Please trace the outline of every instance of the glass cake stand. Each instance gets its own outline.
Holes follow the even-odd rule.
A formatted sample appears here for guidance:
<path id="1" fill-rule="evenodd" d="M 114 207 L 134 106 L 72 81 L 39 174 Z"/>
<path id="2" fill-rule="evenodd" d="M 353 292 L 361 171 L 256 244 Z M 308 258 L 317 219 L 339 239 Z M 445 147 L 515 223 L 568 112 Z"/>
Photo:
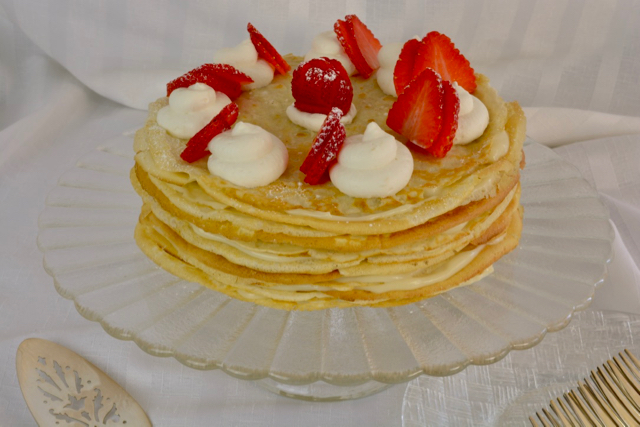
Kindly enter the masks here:
<path id="1" fill-rule="evenodd" d="M 99 322 L 108 333 L 119 339 L 135 341 L 140 348 L 153 356 L 172 356 L 185 365 L 200 370 L 221 369 L 234 377 L 258 381 L 262 387 L 285 396 L 313 400 L 334 400 L 358 398 L 377 392 L 392 384 L 403 383 L 421 375 L 445 376 L 457 373 L 469 365 L 493 364 L 514 349 L 525 349 L 536 345 L 547 333 L 566 327 L 575 311 L 588 307 L 597 285 L 603 280 L 611 253 L 613 234 L 606 208 L 577 170 L 544 146 L 529 141 L 525 148 L 527 165 L 522 175 L 522 204 L 525 209 L 524 229 L 519 247 L 495 264 L 495 273 L 478 282 L 414 304 L 391 308 L 351 308 L 304 312 L 276 310 L 233 299 L 199 285 L 179 279 L 156 266 L 137 247 L 132 236 L 141 204 L 127 177 L 133 162 L 130 136 L 116 138 L 86 156 L 62 176 L 46 200 L 46 207 L 39 219 L 38 245 L 44 254 L 44 265 L 61 296 L 73 300 L 79 313 L 90 320 Z"/>
<path id="2" fill-rule="evenodd" d="M 458 375 L 447 377 L 434 377 L 422 376 L 409 382 L 405 391 L 402 410 L 402 427 L 421 427 L 426 425 L 481 426 L 530 426 L 529 417 L 549 406 L 549 402 L 576 388 L 591 372 L 626 348 L 636 355 L 640 355 L 640 315 L 609 311 L 584 311 L 576 314 L 570 325 L 562 331 L 552 334 L 531 350 L 511 353 L 498 362 L 489 366 L 471 366 Z"/>

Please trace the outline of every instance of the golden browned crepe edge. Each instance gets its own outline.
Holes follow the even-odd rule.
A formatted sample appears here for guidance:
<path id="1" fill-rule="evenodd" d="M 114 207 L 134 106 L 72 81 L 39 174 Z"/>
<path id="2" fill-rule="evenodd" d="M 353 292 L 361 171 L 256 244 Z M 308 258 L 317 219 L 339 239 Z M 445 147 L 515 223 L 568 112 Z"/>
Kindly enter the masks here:
<path id="1" fill-rule="evenodd" d="M 256 303 L 275 308 L 289 310 L 312 310 L 329 308 L 366 305 L 372 307 L 387 307 L 405 304 L 433 296 L 458 286 L 472 279 L 483 272 L 502 256 L 517 246 L 522 228 L 522 210 L 518 209 L 513 215 L 503 239 L 495 244 L 487 245 L 470 264 L 449 278 L 439 283 L 414 290 L 388 292 L 377 294 L 362 290 L 340 291 L 328 291 L 322 292 L 334 298 L 328 300 L 319 298 L 308 301 L 298 302 L 273 300 L 268 298 L 247 298 L 246 294 L 232 286 L 222 285 L 200 269 L 180 259 L 172 248 L 176 241 L 170 242 L 154 230 L 139 223 L 135 231 L 135 237 L 140 247 L 147 256 L 166 270 L 181 278 L 200 283 L 210 288 L 238 299 Z M 150 215 L 149 211 L 143 209 L 141 216 Z M 304 281 L 291 284 L 310 282 Z M 158 241 L 164 242 L 158 245 Z"/>
<path id="2" fill-rule="evenodd" d="M 394 233 L 372 236 L 360 236 L 356 239 L 351 238 L 347 235 L 340 235 L 333 237 L 317 237 L 311 238 L 281 233 L 276 234 L 257 230 L 246 233 L 237 233 L 238 226 L 230 222 L 206 220 L 183 211 L 176 207 L 166 195 L 160 191 L 151 181 L 145 171 L 135 165 L 131 172 L 130 177 L 133 187 L 144 200 L 148 196 L 154 199 L 166 213 L 191 223 L 207 232 L 220 235 L 230 239 L 245 241 L 258 240 L 269 243 L 290 243 L 304 248 L 351 252 L 359 252 L 380 249 L 386 249 L 435 236 L 462 223 L 469 221 L 485 212 L 495 208 L 506 197 L 519 181 L 519 174 L 513 176 L 508 184 L 501 186 L 500 190 L 494 197 L 482 199 L 457 208 L 417 226 Z"/>
<path id="3" fill-rule="evenodd" d="M 485 271 L 503 256 L 517 247 L 520 238 L 522 227 L 522 209 L 518 209 L 512 216 L 503 239 L 495 244 L 487 245 L 470 264 L 449 278 L 436 284 L 413 290 L 394 291 L 377 294 L 362 290 L 355 290 L 342 292 L 334 291 L 326 291 L 325 293 L 338 299 L 369 305 L 368 302 L 373 302 L 376 307 L 388 307 L 406 304 L 432 297 L 456 287 L 471 280 Z M 385 301 L 378 301 L 384 296 Z"/>
<path id="4" fill-rule="evenodd" d="M 519 207 L 519 189 L 514 189 L 514 193 L 507 206 L 503 206 L 500 211 L 490 212 L 486 222 L 473 230 L 443 246 L 443 251 L 423 251 L 423 257 L 392 260 L 380 263 L 372 262 L 365 255 L 354 263 L 329 262 L 329 268 L 324 268 L 321 259 L 320 270 L 311 258 L 309 263 L 288 263 L 282 266 L 278 263 L 258 262 L 251 260 L 230 258 L 228 252 L 219 252 L 191 241 L 172 226 L 173 218 L 164 218 L 162 211 L 152 207 L 153 201 L 144 204 L 140 221 L 141 225 L 155 227 L 159 234 L 163 235 L 169 245 L 167 250 L 176 256 L 215 276 L 222 272 L 233 277 L 265 281 L 277 284 L 298 284 L 297 279 L 309 284 L 309 274 L 319 281 L 330 280 L 337 270 L 342 277 L 353 276 L 402 274 L 419 270 L 436 264 L 452 256 L 475 240 L 486 241 L 503 231 L 510 219 L 513 211 Z M 229 277 L 222 276 L 218 280 L 224 282 L 229 281 Z M 209 267 L 221 264 L 222 268 Z M 261 277 L 259 273 L 267 273 Z"/>

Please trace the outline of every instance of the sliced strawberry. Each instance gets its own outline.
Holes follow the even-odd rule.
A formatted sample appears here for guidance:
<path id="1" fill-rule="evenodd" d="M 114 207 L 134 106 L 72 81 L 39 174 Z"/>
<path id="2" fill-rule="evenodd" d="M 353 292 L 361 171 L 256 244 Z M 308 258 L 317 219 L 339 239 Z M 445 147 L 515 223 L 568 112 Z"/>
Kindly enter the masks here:
<path id="1" fill-rule="evenodd" d="M 373 69 L 368 64 L 360 52 L 355 36 L 352 30 L 352 26 L 345 21 L 338 19 L 334 25 L 334 31 L 336 34 L 338 40 L 349 58 L 354 65 L 356 69 L 365 79 L 373 73 Z"/>
<path id="2" fill-rule="evenodd" d="M 265 60 L 273 66 L 278 73 L 285 74 L 290 70 L 290 66 L 277 51 L 269 41 L 250 23 L 247 24 L 247 29 L 250 35 L 250 39 L 258 53 L 259 57 Z"/>
<path id="3" fill-rule="evenodd" d="M 307 156 L 300 167 L 300 171 L 306 174 L 310 173 L 314 166 L 322 156 L 324 152 L 323 147 L 331 136 L 337 132 L 340 133 L 340 128 L 344 129 L 344 125 L 340 121 L 343 116 L 342 112 L 339 109 L 335 108 L 330 111 L 321 128 L 316 136 L 309 152 Z"/>
<path id="4" fill-rule="evenodd" d="M 350 22 L 359 48 L 362 55 L 370 67 L 375 70 L 379 69 L 378 53 L 382 46 L 380 42 L 362 21 L 355 15 L 348 15 L 346 18 L 347 22 Z"/>
<path id="5" fill-rule="evenodd" d="M 390 110 L 386 122 L 389 127 L 407 138 L 414 144 L 425 149 L 431 146 L 436 140 L 442 127 L 443 95 L 443 88 L 442 81 L 438 74 L 430 69 L 426 69 L 407 85 Z"/>
<path id="6" fill-rule="evenodd" d="M 186 147 L 179 156 L 188 163 L 192 163 L 206 156 L 209 152 L 207 147 L 209 143 L 214 137 L 223 132 L 230 129 L 237 119 L 239 110 L 237 104 L 232 102 L 228 104 L 202 129 L 189 140 Z"/>
<path id="7" fill-rule="evenodd" d="M 337 157 L 346 137 L 346 132 L 344 126 L 340 121 L 342 117 L 342 111 L 335 106 L 329 113 L 315 139 L 309 153 L 300 168 L 301 171 L 306 174 L 304 181 L 309 184 L 314 185 L 321 184 L 327 181 L 329 168 L 337 161 Z"/>
<path id="8" fill-rule="evenodd" d="M 315 58 L 301 64 L 294 70 L 292 81 L 292 94 L 295 100 L 294 106 L 302 112 L 328 114 L 333 107 L 338 107 L 343 114 L 348 114 L 353 98 L 353 88 L 347 72 L 337 59 L 321 58 Z"/>
<path id="9" fill-rule="evenodd" d="M 416 69 L 421 70 L 428 67 L 433 69 L 440 74 L 443 79 L 452 82 L 456 82 L 470 93 L 474 92 L 476 88 L 476 81 L 474 71 L 469 62 L 460 52 L 446 35 L 434 31 L 429 33 L 423 38 L 422 43 L 426 46 L 416 60 Z"/>
<path id="10" fill-rule="evenodd" d="M 460 107 L 460 100 L 456 91 L 451 82 L 444 80 L 443 85 L 444 92 L 443 97 L 442 126 L 439 134 L 434 144 L 426 149 L 429 154 L 442 159 L 452 147 L 454 138 L 458 127 L 458 118 Z"/>
<path id="11" fill-rule="evenodd" d="M 396 94 L 400 95 L 411 80 L 417 76 L 422 70 L 416 71 L 416 62 L 419 52 L 423 45 L 420 40 L 410 39 L 404 45 L 394 69 L 394 85 L 396 90 Z"/>
<path id="12" fill-rule="evenodd" d="M 379 41 L 360 19 L 355 15 L 347 15 L 344 20 L 338 20 L 334 25 L 334 30 L 341 45 L 360 74 L 367 80 L 379 66 L 377 55 L 382 46 Z"/>
<path id="13" fill-rule="evenodd" d="M 188 87 L 198 82 L 206 84 L 215 90 L 224 93 L 232 100 L 236 99 L 242 92 L 241 88 L 243 84 L 253 83 L 252 78 L 241 72 L 232 66 L 227 64 L 204 64 L 192 70 L 167 84 L 167 97 L 176 89 L 179 88 Z"/>

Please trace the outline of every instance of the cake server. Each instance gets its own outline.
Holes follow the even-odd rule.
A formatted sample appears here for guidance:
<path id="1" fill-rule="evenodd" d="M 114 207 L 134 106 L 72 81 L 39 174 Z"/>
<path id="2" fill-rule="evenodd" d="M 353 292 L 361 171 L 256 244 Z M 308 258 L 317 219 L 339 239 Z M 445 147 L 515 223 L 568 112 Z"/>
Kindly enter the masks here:
<path id="1" fill-rule="evenodd" d="M 81 427 L 91 427 L 101 425 L 143 427 L 152 425 L 144 411 L 131 395 L 105 373 L 82 357 L 70 350 L 56 343 L 42 339 L 31 338 L 22 342 L 18 348 L 16 358 L 17 375 L 23 396 L 31 413 L 39 426 L 69 425 Z"/>

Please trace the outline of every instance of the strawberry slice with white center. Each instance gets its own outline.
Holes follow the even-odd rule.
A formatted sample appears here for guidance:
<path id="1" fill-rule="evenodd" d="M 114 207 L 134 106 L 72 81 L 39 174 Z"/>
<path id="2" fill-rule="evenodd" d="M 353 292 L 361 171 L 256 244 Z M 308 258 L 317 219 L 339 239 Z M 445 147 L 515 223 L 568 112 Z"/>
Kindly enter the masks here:
<path id="1" fill-rule="evenodd" d="M 198 82 L 206 84 L 215 90 L 224 93 L 232 100 L 236 99 L 242 92 L 242 85 L 252 83 L 253 79 L 230 65 L 226 64 L 203 64 L 167 84 L 167 97 L 176 89 L 181 88 L 188 87 Z"/>
<path id="2" fill-rule="evenodd" d="M 334 30 L 341 45 L 356 68 L 363 78 L 367 79 L 379 68 L 378 53 L 382 46 L 380 42 L 359 18 L 355 15 L 347 15 L 344 20 L 338 20 L 334 25 Z"/>
<path id="3" fill-rule="evenodd" d="M 444 158 L 453 146 L 453 142 L 458 126 L 458 118 L 460 107 L 460 100 L 456 90 L 449 81 L 443 80 L 443 99 L 442 124 L 440 132 L 434 143 L 423 151 L 437 158 Z M 414 145 L 415 151 L 422 152 L 422 148 Z"/>
<path id="4" fill-rule="evenodd" d="M 444 91 L 442 81 L 439 75 L 431 69 L 426 69 L 421 73 L 406 86 L 403 93 L 399 95 L 389 112 L 386 123 L 390 128 L 409 139 L 413 144 L 425 150 L 434 144 L 440 133 L 443 122 L 443 95 Z"/>
<path id="5" fill-rule="evenodd" d="M 290 70 L 290 66 L 277 51 L 269 41 L 250 23 L 246 26 L 249 33 L 251 41 L 258 53 L 258 56 L 266 61 L 273 66 L 276 71 L 281 74 L 285 74 Z"/>
<path id="6" fill-rule="evenodd" d="M 343 115 L 339 108 L 334 107 L 329 113 L 316 137 L 315 138 L 309 153 L 300 167 L 300 171 L 306 174 L 304 181 L 309 184 L 314 185 L 321 184 L 328 181 L 328 172 L 331 166 L 337 162 L 338 154 L 346 138 L 346 131 L 343 124 L 340 121 Z"/>
<path id="7" fill-rule="evenodd" d="M 394 84 L 397 96 L 401 94 L 410 81 L 423 71 L 422 69 L 418 70 L 416 68 L 416 60 L 423 45 L 420 40 L 410 39 L 404 44 L 394 69 Z"/>
<path id="8" fill-rule="evenodd" d="M 459 51 L 448 36 L 435 31 L 429 33 L 423 38 L 422 43 L 424 45 L 416 59 L 416 70 L 419 72 L 427 67 L 433 69 L 440 74 L 443 79 L 452 82 L 456 82 L 470 93 L 474 92 L 476 88 L 476 80 L 474 71 L 469 62 Z"/>
<path id="9" fill-rule="evenodd" d="M 443 80 L 443 120 L 441 130 L 437 140 L 428 150 L 434 157 L 443 158 L 453 146 L 453 141 L 455 137 L 458 126 L 458 119 L 460 108 L 460 100 L 457 92 L 450 81 Z"/>
<path id="10" fill-rule="evenodd" d="M 208 150 L 208 144 L 214 137 L 221 133 L 230 129 L 237 119 L 239 111 L 237 104 L 232 102 L 228 104 L 202 129 L 189 140 L 186 147 L 182 152 L 180 156 L 185 162 L 192 163 L 210 154 Z"/>

